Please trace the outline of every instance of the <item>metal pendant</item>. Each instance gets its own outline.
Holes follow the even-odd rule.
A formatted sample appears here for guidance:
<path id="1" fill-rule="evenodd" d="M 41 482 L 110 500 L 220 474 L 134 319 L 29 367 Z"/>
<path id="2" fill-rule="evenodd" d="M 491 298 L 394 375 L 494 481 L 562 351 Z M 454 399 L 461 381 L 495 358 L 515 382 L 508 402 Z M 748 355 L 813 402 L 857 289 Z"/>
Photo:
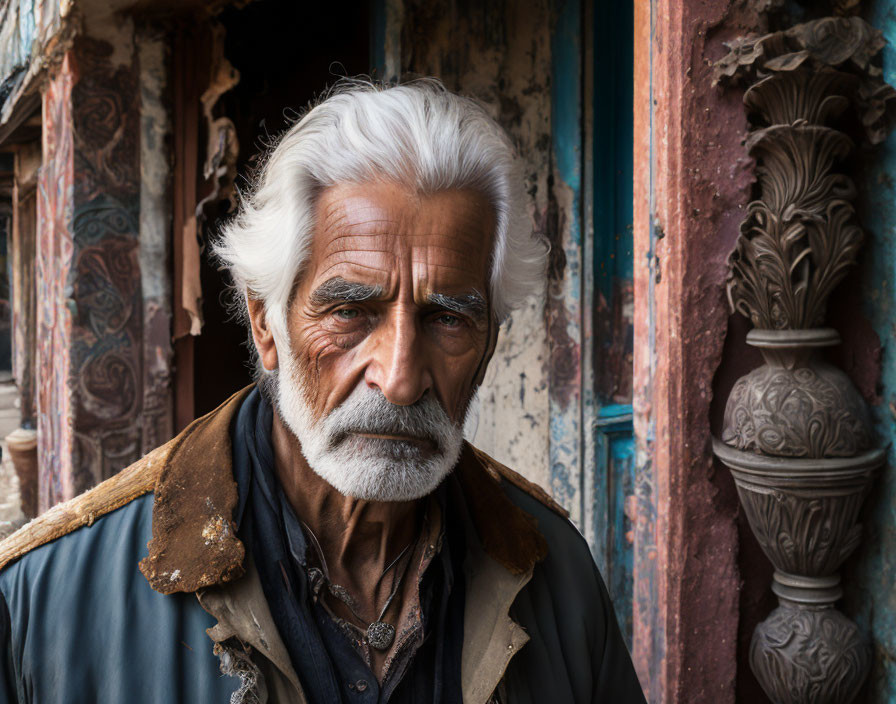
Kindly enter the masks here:
<path id="1" fill-rule="evenodd" d="M 390 624 L 380 621 L 374 621 L 368 626 L 367 633 L 367 641 L 370 646 L 381 651 L 386 650 L 392 645 L 395 635 L 395 628 Z"/>

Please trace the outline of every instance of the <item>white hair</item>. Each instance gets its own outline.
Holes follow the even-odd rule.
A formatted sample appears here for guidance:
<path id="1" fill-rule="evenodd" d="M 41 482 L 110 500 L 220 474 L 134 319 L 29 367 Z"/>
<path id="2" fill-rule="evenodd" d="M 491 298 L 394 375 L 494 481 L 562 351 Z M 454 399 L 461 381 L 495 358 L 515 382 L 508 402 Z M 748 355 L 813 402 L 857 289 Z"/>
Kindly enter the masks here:
<path id="1" fill-rule="evenodd" d="M 423 79 L 400 85 L 379 85 L 358 80 L 344 80 L 284 134 L 262 164 L 254 188 L 241 195 L 238 213 L 225 227 L 213 251 L 229 270 L 243 309 L 249 296 L 263 300 L 268 323 L 279 338 L 286 338 L 286 315 L 292 292 L 309 250 L 316 199 L 323 189 L 342 183 L 395 182 L 424 194 L 450 189 L 473 189 L 486 197 L 494 209 L 496 223 L 490 267 L 490 303 L 498 321 L 502 321 L 531 294 L 542 291 L 547 248 L 534 234 L 526 211 L 523 179 L 515 167 L 513 146 L 504 130 L 473 100 L 450 93 L 437 79 Z"/>

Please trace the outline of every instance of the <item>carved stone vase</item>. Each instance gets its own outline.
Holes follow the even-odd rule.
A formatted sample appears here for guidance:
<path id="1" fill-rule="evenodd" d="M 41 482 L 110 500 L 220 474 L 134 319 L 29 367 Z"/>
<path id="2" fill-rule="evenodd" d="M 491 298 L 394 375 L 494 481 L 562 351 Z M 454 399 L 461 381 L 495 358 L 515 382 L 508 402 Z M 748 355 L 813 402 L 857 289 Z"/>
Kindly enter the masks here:
<path id="1" fill-rule="evenodd" d="M 729 265 L 728 293 L 732 308 L 749 318 L 754 326 L 746 341 L 761 350 L 765 364 L 737 381 L 727 402 L 722 437 L 714 440 L 714 453 L 731 470 L 743 510 L 763 550 L 775 569 L 772 588 L 780 604 L 754 631 L 749 664 L 767 695 L 777 704 L 847 704 L 854 699 L 870 669 L 871 649 L 855 623 L 834 608 L 842 594 L 838 569 L 861 540 L 859 511 L 885 455 L 876 445 L 871 418 L 863 399 L 845 374 L 824 360 L 823 348 L 840 343 L 837 332 L 824 326 L 828 299 L 854 262 L 864 239 L 852 205 L 857 189 L 842 167 L 854 148 L 855 129 L 849 130 L 848 111 L 873 145 L 883 140 L 895 121 L 896 91 L 884 81 L 872 59 L 884 45 L 882 34 L 858 17 L 826 17 L 761 36 L 742 37 L 729 44 L 730 53 L 716 64 L 716 82 L 745 85 L 744 102 L 752 126 L 745 145 L 756 163 L 757 198 L 749 204 Z"/>
<path id="2" fill-rule="evenodd" d="M 877 470 L 884 461 L 884 450 L 872 449 L 874 436 L 866 405 L 845 373 L 821 360 L 818 348 L 839 343 L 838 333 L 831 329 L 753 330 L 747 341 L 760 349 L 767 363 L 738 380 L 727 402 L 722 440 L 715 440 L 714 452 L 732 471 L 743 509 L 758 542 L 775 568 L 772 588 L 781 605 L 755 630 L 750 649 L 750 665 L 770 699 L 779 704 L 843 704 L 853 700 L 870 668 L 871 650 L 854 623 L 833 607 L 842 594 L 837 569 L 860 542 L 859 511 Z"/>

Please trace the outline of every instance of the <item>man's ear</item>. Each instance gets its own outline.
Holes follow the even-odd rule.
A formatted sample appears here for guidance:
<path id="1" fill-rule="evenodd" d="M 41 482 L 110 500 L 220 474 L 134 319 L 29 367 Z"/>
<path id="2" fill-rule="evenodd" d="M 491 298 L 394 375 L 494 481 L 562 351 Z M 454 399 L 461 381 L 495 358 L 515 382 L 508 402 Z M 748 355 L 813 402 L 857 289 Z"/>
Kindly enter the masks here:
<path id="1" fill-rule="evenodd" d="M 272 331 L 267 321 L 264 303 L 262 300 L 249 297 L 247 303 L 253 341 L 263 366 L 266 370 L 271 371 L 277 368 L 278 364 L 277 351 Z"/>

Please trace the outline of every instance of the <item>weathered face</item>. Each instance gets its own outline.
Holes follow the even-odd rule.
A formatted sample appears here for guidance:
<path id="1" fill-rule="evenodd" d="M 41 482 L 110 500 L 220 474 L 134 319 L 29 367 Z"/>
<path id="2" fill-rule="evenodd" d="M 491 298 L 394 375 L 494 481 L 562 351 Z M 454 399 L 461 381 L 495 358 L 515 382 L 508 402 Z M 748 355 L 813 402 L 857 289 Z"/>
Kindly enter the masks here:
<path id="1" fill-rule="evenodd" d="M 311 467 L 345 494 L 387 500 L 411 499 L 433 489 L 458 458 L 464 413 L 494 347 L 494 326 L 487 300 L 489 263 L 494 227 L 494 212 L 484 197 L 470 191 L 448 191 L 421 196 L 393 184 L 338 185 L 324 191 L 318 201 L 313 244 L 288 311 L 289 358 L 272 344 L 263 345 L 253 312 L 253 331 L 266 368 L 280 367 L 279 407 L 281 416 L 299 439 Z"/>
<path id="2" fill-rule="evenodd" d="M 309 259 L 288 314 L 290 345 L 307 379 L 313 413 L 320 418 L 337 407 L 361 381 L 380 390 L 391 404 L 412 405 L 426 394 L 433 394 L 453 421 L 460 421 L 473 389 L 475 376 L 485 358 L 489 342 L 488 267 L 494 220 L 489 203 L 480 195 L 464 191 L 450 191 L 420 197 L 392 184 L 340 185 L 325 191 L 319 199 L 315 234 Z"/>

